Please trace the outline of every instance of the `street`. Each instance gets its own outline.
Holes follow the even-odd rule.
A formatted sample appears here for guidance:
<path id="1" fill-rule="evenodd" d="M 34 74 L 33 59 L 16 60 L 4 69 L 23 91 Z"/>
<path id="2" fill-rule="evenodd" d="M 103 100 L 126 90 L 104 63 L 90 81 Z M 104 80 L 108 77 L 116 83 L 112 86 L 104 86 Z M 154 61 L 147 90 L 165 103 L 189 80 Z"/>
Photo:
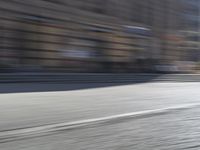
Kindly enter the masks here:
<path id="1" fill-rule="evenodd" d="M 114 150 L 128 150 L 132 149 L 143 150 L 153 150 L 157 149 L 159 150 L 170 149 L 181 150 L 185 149 L 194 150 L 199 150 L 200 134 L 200 124 L 199 120 L 200 114 L 199 108 L 197 109 L 180 112 L 176 112 L 159 116 L 155 116 L 144 118 L 115 123 L 92 126 L 76 130 L 72 130 L 59 132 L 55 134 L 47 136 L 43 136 L 34 138 L 0 144 L 0 149 L 5 150 L 56 150 L 54 149 L 63 150 L 105 150 L 109 149 Z"/>
<path id="2" fill-rule="evenodd" d="M 200 150 L 200 25 L 200 0 L 116 0 L 9 0 L 0 0 L 0 81 L 0 150 Z"/>
<path id="3" fill-rule="evenodd" d="M 119 119 L 93 124 L 90 123 L 86 125 L 72 129 L 60 130 L 49 133 L 45 135 L 38 133 L 33 137 L 30 137 L 8 141 L 4 141 L 0 136 L 0 149 L 5 150 L 47 150 L 51 149 L 66 150 L 84 150 L 117 149 L 122 150 L 137 149 L 141 150 L 170 149 L 199 149 L 200 127 L 199 129 L 200 122 L 198 118 L 200 118 L 200 83 L 197 82 L 189 83 L 164 82 L 160 83 L 148 83 L 120 85 L 102 84 L 85 85 L 79 84 L 70 85 L 57 83 L 57 84 L 0 84 L 0 134 L 6 131 L 18 130 L 23 129 L 50 125 L 62 123 L 66 123 L 102 118 L 119 115 L 134 113 L 144 114 L 144 112 L 148 112 L 148 115 L 141 115 L 138 117 L 132 117 L 124 119 L 121 116 Z M 195 107 L 186 107 L 193 103 Z M 155 110 L 166 110 L 156 113 Z M 184 105 L 184 109 L 176 109 Z M 15 91 L 12 89 L 21 89 Z M 176 108 L 174 109 L 165 109 L 167 108 Z M 75 87 L 72 89 L 67 87 Z"/>

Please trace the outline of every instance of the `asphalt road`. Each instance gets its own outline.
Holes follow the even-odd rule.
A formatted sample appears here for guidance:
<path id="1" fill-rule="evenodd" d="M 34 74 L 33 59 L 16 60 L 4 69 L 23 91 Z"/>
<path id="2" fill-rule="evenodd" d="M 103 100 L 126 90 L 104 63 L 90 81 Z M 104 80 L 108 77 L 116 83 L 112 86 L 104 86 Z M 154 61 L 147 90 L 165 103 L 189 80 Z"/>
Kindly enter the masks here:
<path id="1" fill-rule="evenodd" d="M 23 93 L 23 89 L 19 94 L 14 92 L 10 93 L 3 92 L 0 96 L 0 132 L 13 129 L 47 125 L 51 124 L 90 119 L 134 112 L 139 112 L 147 110 L 163 109 L 169 107 L 179 106 L 185 104 L 200 103 L 200 83 L 146 83 L 142 84 L 106 86 L 93 85 L 94 88 L 70 91 L 63 89 L 63 90 L 52 92 L 47 92 L 49 88 L 46 88 L 46 92 L 38 90 L 43 86 L 47 87 L 53 86 L 62 87 L 71 86 L 64 84 L 26 84 L 16 85 L 12 84 L 0 85 L 0 89 L 10 88 L 33 89 L 33 92 L 29 92 Z M 60 131 L 48 136 L 38 135 L 38 137 L 3 143 L 0 144 L 0 150 L 47 150 L 51 149 L 66 150 L 110 149 L 139 149 L 143 150 L 154 149 L 199 149 L 199 135 L 200 127 L 199 129 L 200 106 L 192 109 L 176 110 L 161 114 L 156 114 L 148 116 L 115 121 L 86 126 L 78 129 Z M 84 85 L 73 85 L 78 87 Z"/>
<path id="2" fill-rule="evenodd" d="M 200 115 L 200 108 L 196 108 L 188 110 L 180 111 L 174 111 L 169 113 L 141 118 L 128 120 L 119 122 L 112 122 L 105 124 L 94 125 L 79 129 L 59 132 L 51 135 L 45 136 L 41 136 L 33 138 L 22 140 L 5 143 L 0 143 L 0 149 L 3 150 L 69 150 L 128 150 L 132 149 L 139 150 L 200 150 L 200 120 L 199 122 Z"/>

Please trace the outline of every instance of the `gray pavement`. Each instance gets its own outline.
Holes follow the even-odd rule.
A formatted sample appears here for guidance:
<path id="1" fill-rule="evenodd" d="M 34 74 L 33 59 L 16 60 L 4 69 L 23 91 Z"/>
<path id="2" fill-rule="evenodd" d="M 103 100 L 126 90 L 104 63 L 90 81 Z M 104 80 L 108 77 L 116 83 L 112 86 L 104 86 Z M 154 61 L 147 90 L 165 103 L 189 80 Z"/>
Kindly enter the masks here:
<path id="1" fill-rule="evenodd" d="M 13 88 L 36 89 L 32 92 L 23 93 L 22 91 L 17 93 L 13 92 L 0 94 L 0 131 L 13 129 L 31 127 L 59 123 L 90 119 L 139 111 L 159 109 L 185 104 L 200 103 L 200 83 L 192 83 L 149 83 L 122 85 L 98 86 L 98 84 L 92 88 L 86 88 L 81 90 L 77 87 L 84 85 L 76 85 L 78 90 L 66 90 L 66 87 L 71 85 L 63 84 L 0 84 L 0 91 L 5 88 Z M 174 112 L 169 114 L 160 115 L 152 117 L 148 117 L 121 122 L 97 125 L 71 131 L 68 131 L 58 134 L 19 141 L 0 144 L 0 149 L 4 150 L 17 150 L 60 149 L 60 150 L 67 149 L 73 150 L 84 149 L 149 149 L 165 149 L 183 149 L 187 146 L 190 146 L 190 149 L 198 149 L 199 127 L 199 108 L 194 109 Z M 53 92 L 41 91 L 40 86 L 47 86 L 64 87 L 62 90 Z M 178 143 L 179 147 L 172 147 Z M 191 143 L 184 145 L 184 142 Z M 190 136 L 188 140 L 186 136 Z"/>
<path id="2" fill-rule="evenodd" d="M 30 127 L 55 123 L 69 122 L 74 121 L 108 116 L 138 111 L 168 107 L 180 104 L 200 102 L 200 93 L 199 91 L 200 87 L 200 83 L 147 83 L 145 84 L 138 84 L 109 87 L 88 89 L 71 91 L 47 92 L 8 93 L 0 94 L 0 131 L 18 128 Z M 34 85 L 32 84 L 26 84 L 22 85 L 18 85 L 18 88 L 25 88 Z M 48 84 L 48 86 L 58 86 L 53 84 Z M 59 86 L 67 86 L 68 85 L 63 84 L 59 84 Z M 5 87 L 1 85 L 0 89 Z M 40 84 L 36 84 L 37 86 L 40 87 Z"/>
<path id="3" fill-rule="evenodd" d="M 132 149 L 137 150 L 200 150 L 200 120 L 199 122 L 200 115 L 200 107 L 197 108 L 178 111 L 173 111 L 173 112 L 160 115 L 156 115 L 142 118 L 132 119 L 124 121 L 116 122 L 112 122 L 104 124 L 93 125 L 78 129 L 74 130 L 68 130 L 56 133 L 46 136 L 38 136 L 38 137 L 5 143 L 0 143 L 0 149 L 3 150 L 69 150 L 128 150 Z"/>

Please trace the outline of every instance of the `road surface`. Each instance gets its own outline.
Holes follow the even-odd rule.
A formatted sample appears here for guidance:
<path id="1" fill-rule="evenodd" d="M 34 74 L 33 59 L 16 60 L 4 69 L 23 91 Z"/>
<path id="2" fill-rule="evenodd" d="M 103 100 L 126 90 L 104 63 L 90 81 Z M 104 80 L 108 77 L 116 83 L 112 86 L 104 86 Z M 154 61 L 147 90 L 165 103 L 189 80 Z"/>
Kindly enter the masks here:
<path id="1" fill-rule="evenodd" d="M 0 95 L 0 132 L 17 129 L 28 128 L 76 121 L 99 118 L 124 114 L 141 112 L 167 108 L 172 107 L 178 107 L 183 105 L 198 104 L 195 108 L 169 110 L 164 113 L 155 114 L 144 116 L 138 118 L 122 119 L 96 124 L 91 124 L 76 129 L 66 130 L 54 132 L 49 135 L 38 134 L 34 137 L 0 143 L 0 149 L 4 150 L 42 150 L 57 149 L 62 150 L 105 149 L 140 149 L 144 150 L 153 149 L 199 149 L 200 123 L 199 119 L 200 117 L 200 91 L 200 83 L 144 83 L 138 84 L 114 86 L 102 86 L 97 85 L 90 89 L 66 90 L 66 88 L 60 88 L 63 90 L 55 91 L 41 90 L 41 87 L 65 87 L 71 85 L 61 84 L 23 84 L 19 85 L 11 84 L 1 85 L 0 90 L 16 88 L 24 89 L 25 93 L 22 91 L 18 93 L 13 92 L 11 93 L 2 92 Z M 25 90 L 29 88 L 34 90 L 28 92 Z M 84 85 L 75 85 L 78 87 Z"/>
<path id="2" fill-rule="evenodd" d="M 131 149 L 142 150 L 199 150 L 200 148 L 200 120 L 199 122 L 200 114 L 200 108 L 197 108 L 179 112 L 179 111 L 171 113 L 136 119 L 119 122 L 113 122 L 105 124 L 95 125 L 79 129 L 59 132 L 51 135 L 45 136 L 41 136 L 33 138 L 22 140 L 5 143 L 0 144 L 0 149 L 3 150 L 64 150 L 129 150 Z"/>

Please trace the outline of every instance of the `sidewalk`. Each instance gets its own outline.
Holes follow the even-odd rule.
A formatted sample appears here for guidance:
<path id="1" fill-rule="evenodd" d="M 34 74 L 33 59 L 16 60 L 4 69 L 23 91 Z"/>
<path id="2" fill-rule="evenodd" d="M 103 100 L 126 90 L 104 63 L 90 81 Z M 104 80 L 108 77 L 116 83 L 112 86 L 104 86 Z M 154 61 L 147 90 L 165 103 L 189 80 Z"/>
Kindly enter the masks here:
<path id="1" fill-rule="evenodd" d="M 106 74 L 98 73 L 100 74 L 92 73 L 1 73 L 0 76 L 0 83 L 22 83 L 43 82 L 55 82 L 76 83 L 116 83 L 131 82 L 135 83 L 140 82 L 159 82 L 163 81 L 182 82 L 199 82 L 200 80 L 200 74 Z"/>

